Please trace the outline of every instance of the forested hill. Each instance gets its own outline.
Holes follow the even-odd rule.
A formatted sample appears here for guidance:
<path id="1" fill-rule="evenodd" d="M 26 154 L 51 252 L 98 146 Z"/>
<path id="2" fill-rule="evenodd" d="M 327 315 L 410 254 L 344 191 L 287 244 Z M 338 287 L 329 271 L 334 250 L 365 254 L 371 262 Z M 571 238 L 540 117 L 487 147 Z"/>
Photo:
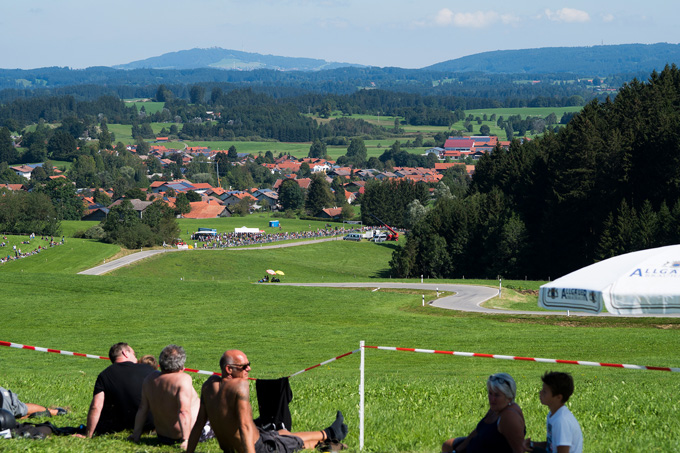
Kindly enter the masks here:
<path id="1" fill-rule="evenodd" d="M 214 47 L 205 49 L 197 48 L 167 53 L 162 55 L 115 66 L 114 69 L 186 69 L 211 68 L 236 70 L 270 69 L 288 71 L 292 70 L 299 71 L 313 71 L 325 69 L 333 69 L 341 67 L 360 67 L 356 64 L 330 62 L 320 59 L 288 57 L 245 52 Z"/>
<path id="2" fill-rule="evenodd" d="M 441 199 L 412 229 L 406 242 L 395 251 L 392 262 L 393 276 L 414 277 L 422 274 L 437 278 L 482 277 L 525 278 L 543 280 L 555 278 L 600 260 L 633 251 L 680 243 L 680 69 L 671 67 L 651 75 L 648 82 L 634 81 L 624 87 L 613 101 L 591 102 L 557 133 L 549 133 L 538 139 L 522 143 L 514 139 L 509 150 L 497 149 L 478 160 L 470 189 L 466 197 Z"/>
<path id="3" fill-rule="evenodd" d="M 680 44 L 657 43 L 648 45 L 644 44 L 605 45 L 588 47 L 549 47 L 529 49 L 492 51 L 472 55 L 432 65 L 423 69 L 435 71 L 500 73 L 511 74 L 569 73 L 603 77 L 612 74 L 660 71 L 667 65 L 680 63 Z"/>

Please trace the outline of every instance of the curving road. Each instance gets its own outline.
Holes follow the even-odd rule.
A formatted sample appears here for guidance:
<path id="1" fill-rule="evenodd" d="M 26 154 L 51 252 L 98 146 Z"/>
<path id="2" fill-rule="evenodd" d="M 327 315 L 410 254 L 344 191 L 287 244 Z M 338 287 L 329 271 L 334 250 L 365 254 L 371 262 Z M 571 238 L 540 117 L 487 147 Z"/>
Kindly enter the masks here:
<path id="1" fill-rule="evenodd" d="M 342 288 L 360 287 L 365 288 L 395 288 L 404 289 L 439 290 L 454 293 L 427 303 L 434 307 L 469 312 L 492 314 L 555 316 L 593 316 L 608 317 L 612 316 L 625 317 L 658 317 L 662 318 L 675 317 L 680 317 L 680 314 L 668 314 L 656 315 L 652 314 L 636 315 L 614 315 L 610 313 L 604 313 L 596 314 L 580 312 L 507 310 L 482 307 L 482 303 L 498 295 L 498 289 L 489 287 L 481 286 L 441 283 L 356 282 L 352 283 L 276 283 L 277 286 L 335 287 Z M 85 275 L 101 275 L 140 260 L 160 253 L 182 251 L 174 248 L 156 250 L 140 251 L 78 273 Z M 290 243 L 265 245 L 250 247 L 228 248 L 224 250 L 259 250 L 280 248 L 337 240 L 337 238 L 327 238 Z M 213 249 L 194 249 L 193 251 Z"/>
<path id="2" fill-rule="evenodd" d="M 77 274 L 86 275 L 102 275 L 140 260 L 161 253 L 183 251 L 189 251 L 188 249 L 166 248 L 136 252 L 131 254 L 94 267 L 80 272 Z M 242 250 L 260 250 L 281 248 L 329 241 L 342 240 L 336 237 L 334 238 L 314 239 L 288 243 L 279 244 L 259 245 L 261 246 L 252 245 L 240 247 L 232 247 L 221 249 L 202 248 L 192 249 L 190 251 L 212 250 L 231 250 L 235 251 Z"/>

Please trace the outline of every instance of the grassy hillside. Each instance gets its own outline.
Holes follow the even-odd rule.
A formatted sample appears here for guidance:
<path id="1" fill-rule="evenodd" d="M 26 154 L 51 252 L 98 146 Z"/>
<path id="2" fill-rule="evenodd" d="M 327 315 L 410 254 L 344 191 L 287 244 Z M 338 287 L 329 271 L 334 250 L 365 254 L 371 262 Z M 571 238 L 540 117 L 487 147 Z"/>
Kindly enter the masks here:
<path id="1" fill-rule="evenodd" d="M 677 344 L 678 319 L 607 319 L 469 314 L 421 306 L 421 293 L 362 289 L 303 288 L 251 283 L 269 267 L 285 271 L 285 281 L 309 281 L 376 280 L 376 288 L 387 267 L 391 244 L 333 242 L 275 250 L 190 251 L 167 254 L 101 277 L 75 275 L 78 265 L 65 264 L 62 269 L 50 266 L 55 257 L 42 264 L 43 255 L 23 260 L 24 271 L 1 265 L 0 340 L 87 353 L 105 355 L 113 342 L 129 341 L 139 354 L 158 354 L 167 343 L 182 344 L 188 352 L 188 367 L 216 371 L 219 357 L 226 348 L 243 348 L 253 365 L 252 377 L 269 378 L 284 376 L 357 348 L 361 339 L 369 345 L 395 346 L 662 366 L 680 366 Z M 487 408 L 485 381 L 490 374 L 503 370 L 514 376 L 518 384 L 518 402 L 524 409 L 529 437 L 544 439 L 546 408 L 539 404 L 540 374 L 549 369 L 573 372 L 577 389 L 569 404 L 583 428 L 587 452 L 644 450 L 673 452 L 680 441 L 677 400 L 671 392 L 677 385 L 677 376 L 670 373 L 366 350 L 366 452 L 433 452 L 449 437 L 468 434 Z M 107 365 L 105 361 L 0 347 L 1 385 L 17 392 L 23 401 L 71 407 L 71 414 L 50 420 L 58 426 L 75 426 L 84 423 L 96 375 Z M 291 379 L 294 397 L 291 406 L 294 430 L 310 430 L 326 426 L 337 409 L 344 411 L 351 431 L 347 441 L 353 451 L 358 451 L 358 353 Z M 5 440 L 2 451 L 125 451 L 175 451 L 146 436 L 141 447 L 126 441 L 127 433 L 87 440 L 66 437 L 37 441 Z M 96 261 L 94 255 L 105 253 L 87 242 L 71 239 L 55 251 L 85 263 Z M 517 287 L 536 288 L 539 282 L 504 282 Z M 201 446 L 201 451 L 216 452 L 220 450 L 214 441 Z M 535 296 L 528 295 L 518 304 L 536 306 Z M 197 389 L 206 377 L 192 375 Z M 518 296 L 508 289 L 507 298 Z"/>

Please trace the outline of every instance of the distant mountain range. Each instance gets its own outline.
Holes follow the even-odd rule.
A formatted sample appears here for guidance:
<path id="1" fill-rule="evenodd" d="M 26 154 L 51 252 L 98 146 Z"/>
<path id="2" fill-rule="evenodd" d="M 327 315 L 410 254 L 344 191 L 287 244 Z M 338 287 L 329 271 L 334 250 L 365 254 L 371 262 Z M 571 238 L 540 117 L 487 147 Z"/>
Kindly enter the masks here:
<path id="1" fill-rule="evenodd" d="M 533 74 L 566 73 L 589 75 L 602 75 L 658 71 L 662 70 L 666 64 L 680 63 L 680 44 L 656 43 L 658 44 L 635 44 L 607 45 L 587 47 L 549 47 L 530 49 L 489 51 L 443 62 L 426 67 L 425 70 L 452 72 L 478 72 L 503 74 Z"/>
<path id="2" fill-rule="evenodd" d="M 174 69 L 178 70 L 204 68 L 213 68 L 229 70 L 243 70 L 266 69 L 286 71 L 313 71 L 333 69 L 344 67 L 365 67 L 357 64 L 329 62 L 319 59 L 275 56 L 231 50 L 215 47 L 205 49 L 197 48 L 167 53 L 162 55 L 115 66 L 112 68 L 125 70 L 146 68 L 157 69 Z"/>
<path id="3" fill-rule="evenodd" d="M 565 73 L 598 76 L 618 74 L 648 73 L 654 70 L 661 70 L 667 64 L 680 63 L 680 44 L 656 43 L 658 44 L 634 44 L 606 45 L 587 47 L 549 47 L 529 49 L 491 51 L 450 60 L 435 64 L 421 69 L 428 71 L 455 72 L 479 72 L 495 74 L 550 74 Z M 112 67 L 116 69 L 165 69 L 180 70 L 206 68 L 237 70 L 270 69 L 280 71 L 316 71 L 350 67 L 359 68 L 366 68 L 366 66 L 349 63 L 328 62 L 320 59 L 287 57 L 237 51 L 215 47 L 204 49 L 198 48 L 173 52 Z"/>

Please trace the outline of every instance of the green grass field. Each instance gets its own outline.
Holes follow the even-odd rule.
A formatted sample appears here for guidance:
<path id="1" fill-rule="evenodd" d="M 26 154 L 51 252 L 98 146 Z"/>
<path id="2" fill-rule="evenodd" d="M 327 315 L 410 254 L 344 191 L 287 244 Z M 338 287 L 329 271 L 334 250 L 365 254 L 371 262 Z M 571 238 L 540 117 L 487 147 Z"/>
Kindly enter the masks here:
<path id="1" fill-rule="evenodd" d="M 203 146 L 218 150 L 226 150 L 235 145 L 238 152 L 250 153 L 256 156 L 271 151 L 276 158 L 279 154 L 289 153 L 297 158 L 307 157 L 311 143 L 288 143 L 272 141 L 173 141 L 162 144 L 169 148 L 181 149 L 186 146 L 193 147 Z M 425 139 L 431 138 L 435 133 L 451 130 L 464 130 L 464 120 L 456 123 L 451 127 L 423 125 L 419 126 L 401 125 L 407 135 L 400 137 L 387 138 L 380 140 L 369 140 L 365 142 L 369 157 L 378 157 L 393 143 L 398 140 L 403 144 L 414 139 L 416 135 L 422 134 Z M 562 107 L 560 108 L 507 108 L 467 110 L 466 114 L 482 117 L 485 113 L 489 117 L 493 114 L 506 117 L 513 115 L 540 117 L 544 117 L 554 112 L 559 120 L 564 113 L 580 111 L 582 107 Z M 131 134 L 131 126 L 118 124 L 108 124 L 109 130 L 115 133 L 116 142 L 120 141 L 126 144 L 134 143 Z M 364 115 L 351 115 L 356 119 L 362 119 L 370 123 L 385 127 L 389 130 L 393 127 L 395 117 L 390 116 Z M 491 135 L 497 135 L 505 140 L 505 131 L 496 126 L 496 122 L 482 121 L 481 125 L 474 122 L 473 134 L 479 134 L 479 130 L 482 124 L 490 127 Z M 335 160 L 346 153 L 347 146 L 328 146 L 327 150 L 330 159 Z M 163 127 L 169 128 L 171 124 L 163 123 L 150 123 L 154 133 L 159 134 Z M 162 108 L 162 103 L 137 103 L 138 107 L 145 104 L 148 110 L 154 108 L 158 109 Z M 425 147 L 419 148 L 402 148 L 412 153 L 421 154 L 425 152 Z M 342 116 L 341 112 L 334 112 L 332 118 Z M 322 123 L 328 119 L 314 118 Z M 181 129 L 182 125 L 176 124 Z"/>
<path id="2" fill-rule="evenodd" d="M 126 104 L 131 105 L 135 105 L 139 111 L 143 106 L 147 113 L 151 114 L 156 113 L 160 111 L 164 108 L 165 104 L 164 102 L 147 101 L 131 100 L 125 100 Z"/>
<path id="3" fill-rule="evenodd" d="M 112 343 L 127 340 L 139 354 L 157 354 L 169 342 L 185 346 L 188 356 L 187 367 L 215 371 L 220 354 L 227 348 L 242 348 L 253 365 L 252 378 L 273 378 L 287 375 L 357 348 L 361 339 L 368 345 L 393 346 L 604 362 L 679 367 L 678 318 L 628 319 L 470 314 L 421 306 L 421 293 L 363 289 L 304 288 L 252 283 L 270 267 L 285 271 L 284 282 L 337 281 L 381 281 L 387 277 L 392 244 L 333 242 L 275 250 L 190 251 L 165 254 L 104 276 L 81 276 L 74 272 L 115 255 L 117 247 L 84 240 L 67 239 L 65 245 L 48 250 L 64 257 L 41 255 L 1 266 L 0 340 L 105 356 Z M 617 369 L 373 350 L 366 350 L 366 393 L 365 452 L 438 452 L 443 439 L 469 433 L 487 409 L 485 382 L 491 373 L 507 371 L 518 381 L 518 401 L 525 413 L 528 437 L 544 440 L 546 408 L 539 404 L 540 375 L 547 370 L 569 371 L 574 375 L 577 390 L 568 404 L 583 428 L 586 452 L 675 451 L 680 440 L 679 402 L 676 396 L 678 377 L 674 373 Z M 0 347 L 0 385 L 14 390 L 22 400 L 47 405 L 69 406 L 72 413 L 50 420 L 59 427 L 84 424 L 96 376 L 108 363 L 98 360 Z M 350 451 L 358 451 L 359 357 L 355 354 L 290 379 L 295 397 L 291 405 L 294 430 L 311 430 L 326 426 L 339 408 L 348 419 Z M 175 451 L 174 447 L 159 447 L 153 437 L 144 437 L 140 446 L 125 441 L 128 432 L 89 440 L 56 437 L 42 441 L 16 440 L 2 441 L 3 451 L 70 451 L 145 452 Z M 519 296 L 509 288 L 536 289 L 541 282 L 508 282 L 502 299 L 515 308 L 531 309 L 537 305 L 535 296 Z M 213 440 L 199 448 L 206 453 L 221 451 Z M 197 389 L 206 377 L 193 375 Z"/>

